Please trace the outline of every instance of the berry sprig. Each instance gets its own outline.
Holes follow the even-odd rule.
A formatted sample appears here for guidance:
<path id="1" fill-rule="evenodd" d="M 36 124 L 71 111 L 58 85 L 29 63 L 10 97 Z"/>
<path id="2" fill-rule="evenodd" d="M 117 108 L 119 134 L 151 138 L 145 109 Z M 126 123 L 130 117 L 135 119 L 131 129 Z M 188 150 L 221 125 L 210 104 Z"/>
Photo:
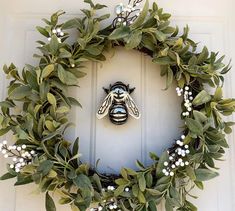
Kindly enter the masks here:
<path id="1" fill-rule="evenodd" d="M 169 161 L 165 161 L 164 164 L 165 168 L 162 171 L 165 176 L 173 176 L 175 175 L 174 171 L 179 167 L 183 167 L 189 165 L 189 160 L 188 162 L 187 156 L 190 152 L 189 147 L 186 143 L 185 145 L 183 141 L 185 139 L 185 135 L 182 135 L 181 138 L 182 139 L 176 140 L 175 146 L 172 148 L 173 149 L 168 151 L 169 157 Z"/>
<path id="2" fill-rule="evenodd" d="M 65 33 L 62 31 L 60 27 L 52 29 L 51 34 L 51 36 L 54 35 L 56 36 L 59 43 L 63 42 L 62 41 L 61 38 L 64 37 Z M 48 41 L 50 42 L 52 38 L 50 37 L 48 37 Z"/>
<path id="3" fill-rule="evenodd" d="M 193 95 L 192 91 L 190 91 L 190 87 L 189 86 L 185 86 L 184 89 L 179 87 L 176 88 L 176 91 L 178 96 L 182 96 L 183 93 L 184 101 L 184 112 L 182 112 L 182 116 L 184 117 L 188 117 L 189 116 L 191 111 L 192 111 L 192 103 L 193 99 L 194 99 L 192 95 Z"/>
<path id="4" fill-rule="evenodd" d="M 4 156 L 4 158 L 12 158 L 12 164 L 10 164 L 10 168 L 14 170 L 14 171 L 18 173 L 23 167 L 29 164 L 31 164 L 33 158 L 36 154 L 34 150 L 30 150 L 30 151 L 27 150 L 27 146 L 25 144 L 21 145 L 7 145 L 7 140 L 5 140 L 1 143 L 0 144 L 0 151 Z"/>
<path id="5" fill-rule="evenodd" d="M 129 0 L 128 5 L 124 5 L 123 3 L 118 4 L 115 8 L 115 12 L 117 16 L 113 21 L 113 27 L 115 28 L 122 25 L 125 26 L 131 25 L 138 17 L 142 11 L 142 8 L 138 8 L 143 0 L 134 0 L 132 4 L 131 1 L 132 0 Z"/>
<path id="6" fill-rule="evenodd" d="M 112 198 L 108 200 L 104 200 L 103 202 L 103 206 L 102 204 L 99 204 L 99 206 L 95 208 L 90 208 L 90 211 L 100 211 L 104 209 L 105 208 L 107 210 L 114 210 L 121 211 L 121 209 L 118 205 L 113 198 Z M 103 188 L 102 191 L 104 192 L 109 191 L 107 192 L 112 192 L 112 193 L 117 189 L 113 186 L 108 186 L 107 188 Z M 128 188 L 127 186 L 124 190 L 125 192 L 129 192 L 130 190 L 129 186 Z"/>

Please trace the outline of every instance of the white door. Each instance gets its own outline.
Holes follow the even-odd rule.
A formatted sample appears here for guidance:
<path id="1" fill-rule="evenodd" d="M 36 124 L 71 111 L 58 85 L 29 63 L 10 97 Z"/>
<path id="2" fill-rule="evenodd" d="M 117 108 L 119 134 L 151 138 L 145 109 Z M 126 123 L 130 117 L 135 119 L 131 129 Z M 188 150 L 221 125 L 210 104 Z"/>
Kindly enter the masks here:
<path id="1" fill-rule="evenodd" d="M 75 108 L 71 114 L 71 120 L 78 126 L 66 133 L 73 141 L 75 137 L 80 136 L 81 151 L 84 160 L 94 165 L 97 159 L 101 159 L 98 166 L 101 172 L 117 173 L 122 166 L 127 166 L 135 168 L 135 160 L 139 159 L 146 164 L 150 163 L 148 152 L 152 151 L 160 153 L 171 144 L 181 131 L 177 126 L 181 124 L 179 116 L 180 110 L 180 100 L 176 97 L 174 85 L 168 91 L 163 91 L 165 84 L 165 78 L 160 78 L 158 66 L 152 64 L 149 57 L 134 51 L 127 51 L 117 47 L 116 53 L 107 55 L 108 60 L 101 64 L 89 63 L 86 68 L 87 76 L 79 81 L 81 88 L 70 90 L 73 95 L 78 98 L 83 105 L 83 109 Z M 42 37 L 35 31 L 35 26 L 42 24 L 41 18 L 48 17 L 55 11 L 62 9 L 67 12 L 64 19 L 80 14 L 78 10 L 84 7 L 83 1 L 74 0 L 42 0 L 38 1 L 26 0 L 15 1 L 11 0 L 0 0 L 0 64 L 14 62 L 18 67 L 22 67 L 26 63 L 36 64 L 38 62 L 32 58 L 36 46 L 35 41 Z M 200 46 L 207 45 L 210 50 L 220 52 L 235 58 L 233 33 L 235 33 L 235 15 L 233 10 L 235 5 L 233 0 L 216 1 L 212 0 L 159 0 L 158 3 L 168 12 L 173 14 L 172 22 L 182 27 L 189 23 L 191 30 L 191 37 L 196 41 L 200 42 Z M 235 164 L 234 145 L 233 141 L 235 136 L 229 136 L 231 149 L 226 153 L 226 162 L 218 163 L 221 168 L 219 178 L 206 183 L 205 192 L 195 191 L 199 198 L 196 202 L 200 211 L 233 211 L 235 203 L 235 183 L 233 179 L 234 173 L 233 167 Z M 142 116 L 140 120 L 130 118 L 124 126 L 116 126 L 111 124 L 108 119 L 97 120 L 95 114 L 105 95 L 102 87 L 107 87 L 117 81 L 121 81 L 136 88 L 132 96 L 140 109 Z M 13 188 L 13 181 L 0 182 L 0 211 L 45 211 L 43 195 L 38 195 L 38 191 L 34 185 Z M 235 75 L 232 71 L 226 81 L 226 95 L 230 96 L 235 95 L 235 85 L 232 83 Z M 2 72 L 0 78 L 0 98 L 4 99 L 7 82 Z M 119 0 L 100 0 L 100 3 L 109 5 L 107 11 L 113 14 L 113 9 L 116 4 L 120 3 Z M 0 174 L 5 172 L 5 160 L 0 157 Z M 64 211 L 70 208 L 58 206 L 58 211 Z"/>

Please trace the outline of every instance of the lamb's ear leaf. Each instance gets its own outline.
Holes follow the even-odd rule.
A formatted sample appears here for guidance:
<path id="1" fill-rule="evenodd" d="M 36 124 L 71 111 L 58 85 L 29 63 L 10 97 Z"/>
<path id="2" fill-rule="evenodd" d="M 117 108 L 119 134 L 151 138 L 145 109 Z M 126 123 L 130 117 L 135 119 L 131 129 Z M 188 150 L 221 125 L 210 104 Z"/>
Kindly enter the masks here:
<path id="1" fill-rule="evenodd" d="M 173 81 L 174 77 L 174 75 L 172 70 L 169 65 L 167 72 L 166 79 L 166 88 L 163 90 L 167 90 L 171 85 Z"/>
<path id="2" fill-rule="evenodd" d="M 201 123 L 196 120 L 195 120 L 191 118 L 187 118 L 185 119 L 186 125 L 187 125 L 189 130 L 193 133 L 197 135 L 202 135 L 203 131 L 203 127 Z"/>
<path id="3" fill-rule="evenodd" d="M 195 98 L 193 101 L 193 105 L 198 106 L 206 103 L 210 101 L 211 99 L 211 97 L 209 93 L 204 90 L 202 90 Z"/>
<path id="4" fill-rule="evenodd" d="M 54 202 L 52 198 L 47 191 L 46 196 L 46 202 L 45 200 L 46 211 L 56 211 L 55 203 Z"/>
<path id="5" fill-rule="evenodd" d="M 90 4 L 91 8 L 94 8 L 95 6 L 93 2 L 91 1 L 93 0 L 84 0 L 84 2 Z"/>
<path id="6" fill-rule="evenodd" d="M 211 170 L 209 169 L 205 169 L 199 168 L 195 170 L 196 180 L 197 181 L 205 181 L 210 180 L 218 176 L 219 175 L 218 173 Z"/>
<path id="7" fill-rule="evenodd" d="M 127 37 L 130 33 L 130 28 L 126 26 L 121 26 L 123 27 L 120 27 L 116 29 L 109 35 L 109 39 L 111 40 L 115 40 L 120 39 Z"/>
<path id="8" fill-rule="evenodd" d="M 72 148 L 73 155 L 76 155 L 78 153 L 79 149 L 79 138 L 77 138 L 74 143 L 73 146 L 73 150 Z"/>
<path id="9" fill-rule="evenodd" d="M 17 174 L 14 175 L 10 173 L 7 173 L 3 175 L 0 177 L 0 180 L 5 180 L 13 178 L 17 176 Z"/>
<path id="10" fill-rule="evenodd" d="M 50 35 L 46 29 L 42 27 L 38 26 L 36 28 L 39 33 L 48 38 L 49 36 L 50 38 Z"/>
<path id="11" fill-rule="evenodd" d="M 138 18 L 136 20 L 131 26 L 132 30 L 133 29 L 140 27 L 144 22 L 148 14 L 149 8 L 149 2 L 150 1 L 146 0 L 144 7 Z"/>

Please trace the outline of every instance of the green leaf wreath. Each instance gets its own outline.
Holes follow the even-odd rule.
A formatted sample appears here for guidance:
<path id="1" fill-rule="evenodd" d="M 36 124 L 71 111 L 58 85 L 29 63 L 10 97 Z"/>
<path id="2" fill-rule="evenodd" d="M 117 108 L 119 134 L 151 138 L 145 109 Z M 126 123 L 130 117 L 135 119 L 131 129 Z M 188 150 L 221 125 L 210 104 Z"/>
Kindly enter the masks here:
<path id="1" fill-rule="evenodd" d="M 224 76 L 231 68 L 223 63 L 224 56 L 218 58 L 218 53 L 211 52 L 205 47 L 199 53 L 196 43 L 188 38 L 189 28 L 185 27 L 182 34 L 178 33 L 178 28 L 170 26 L 170 14 L 165 13 L 154 2 L 150 10 L 148 0 L 145 4 L 143 10 L 137 9 L 141 0 L 130 1 L 126 8 L 122 3 L 116 8 L 117 18 L 105 28 L 101 28 L 101 22 L 109 17 L 109 13 L 98 17 L 97 12 L 106 5 L 95 4 L 89 0 L 84 1 L 90 5 L 90 9 L 82 9 L 83 16 L 76 17 L 63 23 L 59 23 L 59 17 L 65 12 L 59 11 L 52 15 L 50 20 L 44 19 L 46 26 L 36 28 L 48 41 L 38 41 L 41 54 L 35 55 L 39 60 L 39 66 L 26 65 L 20 72 L 14 64 L 2 68 L 10 80 L 7 98 L 0 103 L 1 108 L 0 121 L 1 126 L 0 135 L 2 136 L 9 132 L 13 135 L 13 145 L 9 145 L 5 139 L 0 145 L 0 149 L 5 158 L 11 157 L 12 161 L 7 167 L 8 173 L 2 176 L 2 180 L 16 177 L 16 185 L 24 185 L 30 183 L 36 183 L 42 192 L 46 192 L 46 211 L 53 211 L 57 209 L 51 195 L 55 193 L 60 196 L 59 204 L 69 204 L 73 211 L 97 210 L 150 211 L 156 211 L 158 204 L 164 201 L 166 210 L 191 211 L 197 210 L 196 206 L 189 202 L 190 190 L 196 186 L 203 190 L 203 182 L 217 176 L 215 160 L 220 160 L 228 146 L 225 135 L 232 132 L 233 122 L 225 122 L 222 117 L 231 115 L 235 109 L 235 99 L 223 99 L 222 88 L 224 81 Z M 178 84 L 176 89 L 179 96 L 183 95 L 181 116 L 185 123 L 181 137 L 173 142 L 172 146 L 159 157 L 153 152 L 149 153 L 153 164 L 145 167 L 140 161 L 136 162 L 139 171 L 123 167 L 119 175 L 108 175 L 99 173 L 95 167 L 83 162 L 79 150 L 79 140 L 71 141 L 65 139 L 64 132 L 71 124 L 67 116 L 73 105 L 81 106 L 77 100 L 67 95 L 67 88 L 77 86 L 80 78 L 87 74 L 81 70 L 87 61 L 105 61 L 105 53 L 116 46 L 122 46 L 127 49 L 134 49 L 152 57 L 152 62 L 161 66 L 161 76 L 166 76 L 166 90 L 174 81 Z M 77 33 L 76 42 L 70 43 L 67 39 L 71 30 Z M 206 91 L 205 85 L 213 87 Z"/>

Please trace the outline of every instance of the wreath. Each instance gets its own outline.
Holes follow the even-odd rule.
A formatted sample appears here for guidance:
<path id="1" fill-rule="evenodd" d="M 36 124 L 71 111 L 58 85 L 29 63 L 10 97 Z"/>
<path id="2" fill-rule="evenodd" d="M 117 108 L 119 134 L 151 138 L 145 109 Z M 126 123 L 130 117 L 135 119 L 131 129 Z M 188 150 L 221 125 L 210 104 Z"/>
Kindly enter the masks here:
<path id="1" fill-rule="evenodd" d="M 104 20 L 109 18 L 109 14 L 98 16 L 96 12 L 107 6 L 99 4 L 95 4 L 90 0 L 84 0 L 90 5 L 90 9 L 81 9 L 84 16 L 71 19 L 63 23 L 59 23 L 59 16 L 65 13 L 60 10 L 51 16 L 50 20 L 44 19 L 45 27 L 37 27 L 38 31 L 49 40 L 43 41 L 38 41 L 41 54 L 35 55 L 39 60 L 39 66 L 26 65 L 21 72 L 13 64 L 3 67 L 4 72 L 11 78 L 6 99 L 0 103 L 1 108 L 0 121 L 0 136 L 11 132 L 14 145 L 9 145 L 6 139 L 0 144 L 0 148 L 4 157 L 13 159 L 7 166 L 8 173 L 2 176 L 1 180 L 17 177 L 15 185 L 24 185 L 32 182 L 37 184 L 41 191 L 46 193 L 45 207 L 47 211 L 56 211 L 55 204 L 50 193 L 54 193 L 60 196 L 59 204 L 70 204 L 72 211 L 99 210 L 136 210 L 157 211 L 156 205 L 164 201 L 166 210 L 193 211 L 198 209 L 188 199 L 190 190 L 196 186 L 203 190 L 203 182 L 219 175 L 216 171 L 215 160 L 220 160 L 228 146 L 225 135 L 232 132 L 232 122 L 224 121 L 222 117 L 231 115 L 235 109 L 235 99 L 223 99 L 222 88 L 224 81 L 224 76 L 231 68 L 223 63 L 224 56 L 219 58 L 217 53 L 209 53 L 206 46 L 198 53 L 197 44 L 188 38 L 189 28 L 185 27 L 180 36 L 177 27 L 170 26 L 170 14 L 166 13 L 154 3 L 150 10 L 148 0 L 142 9 L 139 9 L 140 0 L 129 1 L 128 6 L 121 4 L 116 7 L 117 16 L 111 24 L 104 28 L 99 24 Z M 151 152 L 152 165 L 146 166 L 139 161 L 135 162 L 139 170 L 125 168 L 121 169 L 120 175 L 108 175 L 99 173 L 95 167 L 81 161 L 81 156 L 79 152 L 79 139 L 75 140 L 73 144 L 63 136 L 65 131 L 71 125 L 67 116 L 73 105 L 81 106 L 79 102 L 67 94 L 67 88 L 78 85 L 78 79 L 87 75 L 81 71 L 86 61 L 96 61 L 101 62 L 106 59 L 103 54 L 116 46 L 122 46 L 127 49 L 134 49 L 152 57 L 152 62 L 161 66 L 161 76 L 166 76 L 166 90 L 174 80 L 177 84 L 176 93 L 183 98 L 181 117 L 185 123 L 182 134 L 160 157 Z M 75 30 L 77 34 L 76 41 L 71 44 L 68 40 L 70 30 Z"/>

